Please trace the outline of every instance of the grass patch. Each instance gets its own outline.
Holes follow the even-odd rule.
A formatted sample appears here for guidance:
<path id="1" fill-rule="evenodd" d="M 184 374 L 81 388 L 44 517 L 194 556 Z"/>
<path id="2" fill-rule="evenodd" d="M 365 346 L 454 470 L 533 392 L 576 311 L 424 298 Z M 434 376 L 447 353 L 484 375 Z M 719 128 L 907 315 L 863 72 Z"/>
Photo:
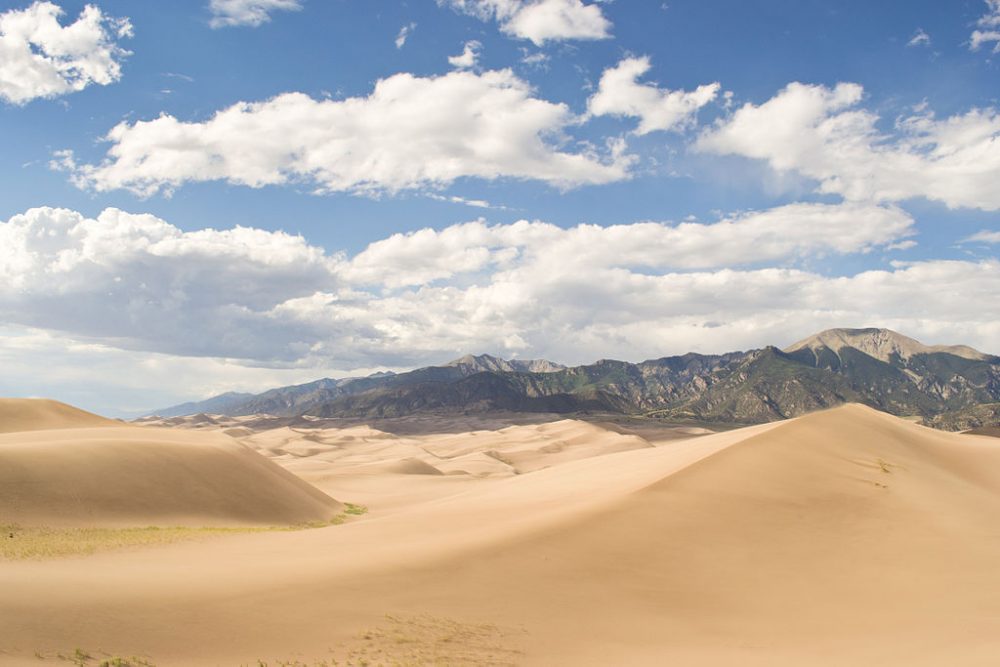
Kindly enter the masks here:
<path id="1" fill-rule="evenodd" d="M 116 656 L 102 652 L 99 657 L 77 647 L 72 653 L 56 653 L 48 655 L 35 651 L 35 657 L 41 661 L 54 660 L 67 663 L 79 667 L 156 667 L 154 663 L 145 657 L 135 656 Z"/>
<path id="2" fill-rule="evenodd" d="M 100 527 L 69 527 L 23 526 L 16 524 L 0 524 L 0 560 L 33 560 L 77 556 L 86 556 L 101 551 L 171 544 L 183 541 L 229 535 L 268 532 L 285 532 L 327 527 L 342 524 L 351 518 L 367 513 L 367 507 L 347 503 L 343 512 L 330 520 L 285 526 L 257 527 L 189 527 L 181 526 L 163 527 L 155 526 L 122 528 Z M 119 667 L 119 663 L 109 663 L 109 667 Z M 120 663 L 120 667 L 126 667 L 133 663 Z"/>
<path id="3" fill-rule="evenodd" d="M 345 645 L 330 649 L 331 655 L 324 659 L 257 660 L 253 663 L 245 663 L 240 667 L 407 667 L 417 665 L 459 667 L 512 667 L 523 662 L 524 651 L 519 646 L 526 633 L 522 630 L 501 628 L 493 624 L 471 623 L 431 615 L 403 616 L 386 615 L 383 624 L 362 632 Z"/>
<path id="4" fill-rule="evenodd" d="M 350 503 L 345 503 L 345 507 L 344 514 L 354 516 L 360 516 L 365 514 L 368 512 L 368 508 L 364 506 Z"/>
<path id="5" fill-rule="evenodd" d="M 220 535 L 267 531 L 264 527 L 227 528 L 223 527 L 143 527 L 125 528 L 24 526 L 0 524 L 0 559 L 9 560 L 41 559 L 88 555 L 101 551 L 131 547 L 161 545 L 203 537 Z"/>

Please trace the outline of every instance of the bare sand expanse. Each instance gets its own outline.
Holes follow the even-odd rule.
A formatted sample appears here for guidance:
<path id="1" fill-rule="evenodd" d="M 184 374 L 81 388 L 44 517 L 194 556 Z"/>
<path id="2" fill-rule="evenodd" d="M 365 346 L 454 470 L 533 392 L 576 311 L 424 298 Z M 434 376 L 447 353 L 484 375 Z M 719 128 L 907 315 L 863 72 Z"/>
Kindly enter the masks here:
<path id="1" fill-rule="evenodd" d="M 414 504 L 474 487 L 480 489 L 497 480 L 577 460 L 635 449 L 650 448 L 670 441 L 710 433 L 705 428 L 638 424 L 589 423 L 556 415 L 441 415 L 379 420 L 371 423 L 342 419 L 198 416 L 142 420 L 146 425 L 222 432 L 269 458 L 333 496 L 365 505 L 375 515 L 410 507 Z"/>
<path id="2" fill-rule="evenodd" d="M 633 432 L 570 420 L 458 431 L 354 425 L 284 423 L 265 430 L 250 420 L 207 420 L 198 428 L 177 429 L 187 439 L 234 437 L 233 445 L 257 451 L 344 501 L 370 503 L 370 514 L 343 525 L 296 532 L 263 532 L 71 559 L 0 562 L 0 663 L 38 665 L 79 648 L 94 655 L 140 655 L 157 665 L 256 665 L 258 660 L 314 665 L 335 657 L 341 664 L 748 665 L 996 665 L 1000 644 L 1000 440 L 938 432 L 858 406 L 847 406 L 785 422 L 697 437 L 650 439 Z"/>

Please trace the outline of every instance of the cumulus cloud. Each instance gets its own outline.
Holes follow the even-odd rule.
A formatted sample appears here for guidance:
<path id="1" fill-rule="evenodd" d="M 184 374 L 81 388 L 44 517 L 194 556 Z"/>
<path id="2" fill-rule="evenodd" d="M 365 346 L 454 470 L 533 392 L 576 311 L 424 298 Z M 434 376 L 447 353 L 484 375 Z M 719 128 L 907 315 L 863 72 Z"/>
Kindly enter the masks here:
<path id="1" fill-rule="evenodd" d="M 300 0 L 210 0 L 209 9 L 212 15 L 210 22 L 211 28 L 219 28 L 235 26 L 247 26 L 256 27 L 271 20 L 271 13 L 275 11 L 299 10 L 302 6 Z"/>
<path id="2" fill-rule="evenodd" d="M 63 26 L 58 22 L 63 10 L 53 2 L 39 1 L 24 9 L 0 12 L 0 98 L 9 103 L 21 105 L 38 98 L 50 98 L 82 90 L 91 84 L 108 85 L 121 78 L 121 60 L 131 54 L 118 45 L 116 40 L 132 36 L 132 27 L 128 19 L 107 17 L 96 5 L 86 5 L 74 23 Z"/>
<path id="3" fill-rule="evenodd" d="M 223 231 L 208 229 L 186 233 L 151 215 L 132 215 L 116 209 L 107 209 L 94 220 L 67 209 L 35 208 L 0 224 L 0 308 L 6 322 L 62 331 L 118 343 L 122 347 L 184 354 L 229 356 L 226 350 L 239 351 L 235 356 L 266 358 L 279 326 L 255 318 L 294 295 L 309 294 L 320 287 L 329 289 L 336 284 L 332 279 L 332 259 L 297 236 L 241 227 Z"/>
<path id="4" fill-rule="evenodd" d="M 660 328 L 672 322 L 716 321 L 731 308 L 749 318 L 754 307 L 769 312 L 788 305 L 780 286 L 828 280 L 789 267 L 799 258 L 831 253 L 855 253 L 885 246 L 912 233 L 912 219 L 899 209 L 850 205 L 796 204 L 704 224 L 637 223 L 606 228 L 583 224 L 569 229 L 528 221 L 492 226 L 481 221 L 397 235 L 374 243 L 353 257 L 325 252 L 295 235 L 245 228 L 184 232 L 157 217 L 107 209 L 94 219 L 67 209 L 35 208 L 0 224 L 0 316 L 6 324 L 47 330 L 117 348 L 187 356 L 224 357 L 258 365 L 351 368 L 429 363 L 470 351 L 564 355 L 569 348 L 594 356 L 653 354 L 652 341 L 638 324 Z M 811 310 L 828 303 L 803 293 L 789 308 Z M 778 263 L 787 268 L 758 268 Z"/>
<path id="5" fill-rule="evenodd" d="M 977 27 L 970 36 L 969 46 L 973 50 L 979 50 L 982 46 L 994 43 L 992 53 L 1000 53 L 1000 0 L 985 0 L 987 7 L 987 12 L 977 22 Z"/>
<path id="6" fill-rule="evenodd" d="M 591 114 L 597 116 L 605 115 L 635 117 L 640 119 L 636 134 L 643 135 L 656 130 L 673 130 L 682 129 L 691 125 L 698 110 L 716 98 L 720 89 L 720 83 L 702 85 L 692 92 L 674 91 L 659 88 L 653 84 L 639 83 L 638 79 L 649 71 L 651 64 L 648 57 L 625 58 L 615 66 L 604 71 L 600 80 L 597 92 L 588 100 L 588 109 Z"/>
<path id="7" fill-rule="evenodd" d="M 448 57 L 449 64 L 458 69 L 469 69 L 474 68 L 477 64 L 479 53 L 483 45 L 475 39 L 465 42 L 462 53 L 458 55 Z"/>
<path id="8" fill-rule="evenodd" d="M 150 121 L 122 122 L 105 136 L 112 145 L 105 160 L 97 164 L 78 164 L 70 152 L 59 152 L 53 166 L 71 171 L 75 184 L 98 191 L 124 188 L 146 197 L 191 182 L 219 180 L 252 187 L 300 182 L 312 184 L 318 192 L 378 193 L 447 185 L 464 176 L 485 179 L 511 178 L 539 180 L 561 188 L 626 180 L 633 160 L 619 148 L 603 156 L 586 147 L 574 152 L 561 147 L 563 131 L 577 120 L 566 105 L 535 98 L 531 86 L 508 70 L 482 72 L 454 71 L 442 76 L 425 78 L 403 73 L 378 81 L 371 95 L 343 100 L 317 100 L 300 93 L 284 94 L 263 102 L 234 104 L 202 122 L 185 122 L 166 114 Z"/>
<path id="9" fill-rule="evenodd" d="M 819 192 L 839 195 L 850 201 L 899 201 L 919 197 L 939 201 L 951 208 L 964 207 L 992 210 L 1000 209 L 1000 125 L 1000 113 L 994 108 L 983 108 L 942 119 L 925 110 L 897 119 L 892 135 L 877 130 L 878 115 L 859 107 L 864 92 L 860 85 L 844 82 L 832 87 L 792 83 L 761 105 L 748 103 L 702 135 L 696 145 L 700 151 L 736 155 L 765 161 L 778 172 L 796 172 L 819 182 Z"/>
<path id="10" fill-rule="evenodd" d="M 521 39 L 529 40 L 539 47 L 548 41 L 579 40 L 597 40 L 609 38 L 612 25 L 597 4 L 585 4 L 580 0 L 438 0 L 439 5 L 449 6 L 456 10 L 485 20 L 494 20 L 498 22 L 503 33 Z"/>

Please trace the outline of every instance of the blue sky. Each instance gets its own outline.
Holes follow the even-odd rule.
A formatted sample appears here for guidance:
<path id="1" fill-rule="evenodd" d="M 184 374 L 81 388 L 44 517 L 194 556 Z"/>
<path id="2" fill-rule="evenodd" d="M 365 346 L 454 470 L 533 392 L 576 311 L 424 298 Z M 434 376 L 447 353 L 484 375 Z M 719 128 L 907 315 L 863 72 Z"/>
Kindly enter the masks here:
<path id="1" fill-rule="evenodd" d="M 961 342 L 1000 352 L 1000 269 L 996 257 L 1000 220 L 1000 2 L 977 0 L 944 2 L 441 0 L 377 3 L 358 0 L 206 0 L 168 2 L 63 2 L 0 2 L 0 275 L 2 394 L 52 396 L 105 412 L 136 411 L 232 389 L 251 390 L 318 377 L 413 367 L 478 352 L 579 363 L 606 356 L 634 360 L 695 350 L 710 353 L 792 341 L 827 326 L 887 325 L 929 342 Z"/>

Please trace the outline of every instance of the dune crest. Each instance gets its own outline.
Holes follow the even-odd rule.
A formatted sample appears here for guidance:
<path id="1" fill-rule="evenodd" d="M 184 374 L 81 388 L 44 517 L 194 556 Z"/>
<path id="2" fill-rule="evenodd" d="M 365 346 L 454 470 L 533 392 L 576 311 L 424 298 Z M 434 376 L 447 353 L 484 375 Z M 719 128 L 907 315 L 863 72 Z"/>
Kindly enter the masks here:
<path id="1" fill-rule="evenodd" d="M 0 433 L 102 426 L 106 427 L 123 425 L 119 422 L 99 416 L 61 402 L 47 399 L 27 399 L 1 398 L 0 403 Z"/>

